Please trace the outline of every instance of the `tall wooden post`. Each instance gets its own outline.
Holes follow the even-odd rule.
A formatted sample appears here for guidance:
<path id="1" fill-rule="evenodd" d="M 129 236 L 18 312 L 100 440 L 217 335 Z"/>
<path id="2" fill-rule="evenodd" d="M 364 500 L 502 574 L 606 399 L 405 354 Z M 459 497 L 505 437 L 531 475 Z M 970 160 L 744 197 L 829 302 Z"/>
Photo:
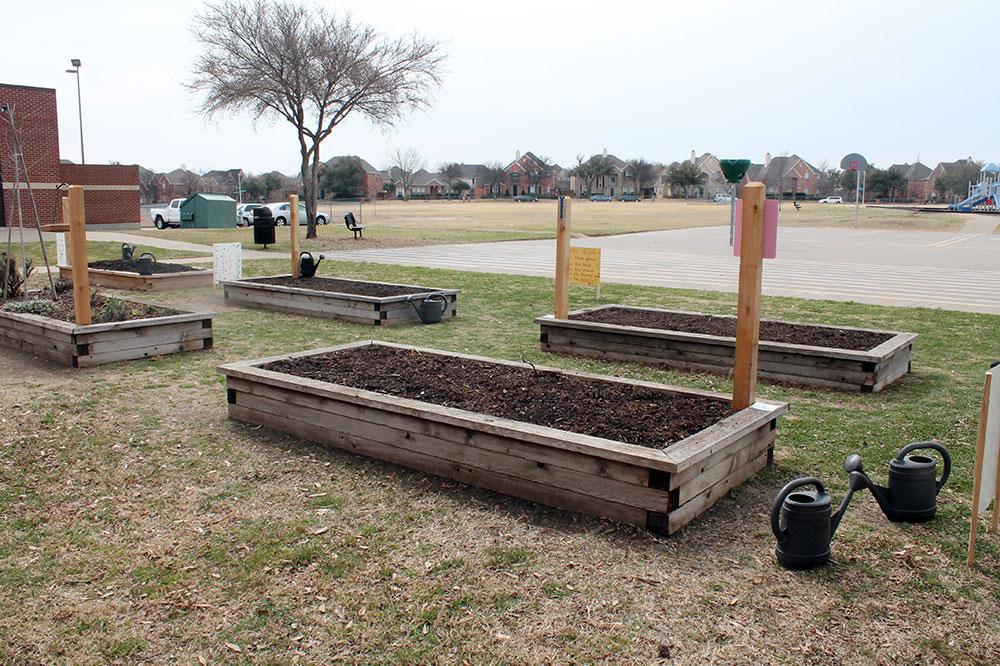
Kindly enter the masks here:
<path id="1" fill-rule="evenodd" d="M 748 407 L 755 401 L 757 376 L 760 317 L 760 303 L 764 234 L 765 206 L 765 184 L 758 182 L 752 182 L 745 185 L 743 189 L 739 282 L 734 373 L 733 380 L 733 408 L 737 411 Z"/>
<path id="2" fill-rule="evenodd" d="M 75 322 L 79 325 L 87 325 L 92 323 L 89 287 L 85 221 L 84 194 L 83 186 L 73 185 L 69 187 L 68 205 L 69 209 L 70 241 L 70 251 L 72 272 Z"/>
<path id="3" fill-rule="evenodd" d="M 300 273 L 298 235 L 299 227 L 299 198 L 297 194 L 291 194 L 289 199 L 290 207 L 290 235 L 291 273 L 294 278 L 300 278 Z"/>
<path id="4" fill-rule="evenodd" d="M 555 318 L 564 319 L 568 318 L 569 295 L 569 264 L 570 244 L 571 198 L 564 196 L 558 196 L 557 219 L 556 254 L 555 295 Z"/>

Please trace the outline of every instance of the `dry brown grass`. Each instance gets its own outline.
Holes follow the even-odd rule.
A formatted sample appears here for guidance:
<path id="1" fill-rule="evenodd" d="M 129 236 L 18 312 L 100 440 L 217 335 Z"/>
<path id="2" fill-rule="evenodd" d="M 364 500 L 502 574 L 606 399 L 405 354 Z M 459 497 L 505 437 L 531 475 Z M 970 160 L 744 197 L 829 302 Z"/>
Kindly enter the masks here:
<path id="1" fill-rule="evenodd" d="M 862 324 L 887 320 L 922 333 L 912 376 L 882 395 L 856 396 L 763 385 L 763 396 L 791 401 L 794 411 L 779 426 L 776 469 L 760 474 L 678 535 L 660 540 L 643 532 L 530 504 L 227 421 L 224 387 L 214 368 L 224 361 L 367 338 L 374 332 L 361 326 L 246 310 L 228 310 L 216 320 L 216 347 L 210 351 L 72 372 L 2 350 L 0 374 L 8 378 L 0 398 L 0 660 L 12 663 L 294 663 L 652 663 L 690 664 L 999 663 L 1000 547 L 995 536 L 984 536 L 978 568 L 967 570 L 961 557 L 968 507 L 969 442 L 976 425 L 979 370 L 998 336 L 995 316 L 927 312 L 766 298 L 771 315 Z M 842 451 L 864 447 L 869 468 L 879 473 L 893 442 L 917 431 L 946 436 L 958 467 L 942 497 L 941 517 L 922 526 L 888 525 L 868 497 L 859 498 L 837 535 L 833 566 L 816 572 L 792 573 L 776 567 L 766 516 L 773 493 L 790 476 L 812 472 L 829 479 L 839 500 Z M 548 307 L 551 283 L 530 278 L 433 272 L 382 266 L 340 266 L 346 275 L 463 286 L 462 319 L 437 327 L 404 327 L 378 337 L 464 351 L 541 360 L 531 316 Z M 608 285 L 608 299 L 718 311 L 731 308 L 731 297 Z M 550 364 L 726 390 L 726 379 L 549 357 Z M 218 290 L 156 295 L 171 304 L 220 305 Z"/>

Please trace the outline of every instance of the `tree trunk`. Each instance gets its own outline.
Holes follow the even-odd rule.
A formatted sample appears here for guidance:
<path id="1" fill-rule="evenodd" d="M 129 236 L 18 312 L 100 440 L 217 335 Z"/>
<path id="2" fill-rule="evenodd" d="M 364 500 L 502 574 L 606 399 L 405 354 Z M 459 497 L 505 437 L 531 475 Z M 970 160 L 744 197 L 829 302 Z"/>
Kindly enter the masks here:
<path id="1" fill-rule="evenodd" d="M 317 225 L 316 221 L 318 205 L 318 169 L 320 158 L 320 147 L 317 143 L 314 148 L 312 156 L 312 161 L 310 177 L 310 188 L 304 188 L 308 221 L 307 230 L 307 239 L 318 238 Z"/>
<path id="2" fill-rule="evenodd" d="M 310 171 L 311 167 L 309 159 L 309 152 L 306 147 L 304 142 L 300 141 L 301 163 L 300 172 L 302 181 L 303 193 L 303 197 L 307 203 L 310 197 L 312 180 Z M 307 204 L 307 218 L 306 222 L 307 228 L 307 238 L 316 238 L 315 217 L 308 214 L 308 203 Z"/>

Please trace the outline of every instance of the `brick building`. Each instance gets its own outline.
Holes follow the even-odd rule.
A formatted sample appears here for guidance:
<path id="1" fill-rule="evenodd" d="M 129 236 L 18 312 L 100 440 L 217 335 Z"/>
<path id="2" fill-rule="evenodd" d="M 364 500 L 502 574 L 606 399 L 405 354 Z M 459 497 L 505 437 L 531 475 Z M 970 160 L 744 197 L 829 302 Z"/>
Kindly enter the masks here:
<path id="1" fill-rule="evenodd" d="M 55 89 L 0 84 L 0 107 L 11 108 L 28 173 L 20 169 L 20 193 L 25 225 L 34 225 L 34 220 L 25 180 L 29 179 L 42 225 L 55 224 L 62 220 L 59 184 L 84 185 L 87 223 L 138 228 L 140 220 L 140 200 L 139 169 L 138 165 L 80 165 L 60 161 Z M 13 154 L 13 134 L 7 114 L 3 113 L 0 124 L 0 225 L 17 225 L 17 193 L 15 189 L 15 166 Z"/>

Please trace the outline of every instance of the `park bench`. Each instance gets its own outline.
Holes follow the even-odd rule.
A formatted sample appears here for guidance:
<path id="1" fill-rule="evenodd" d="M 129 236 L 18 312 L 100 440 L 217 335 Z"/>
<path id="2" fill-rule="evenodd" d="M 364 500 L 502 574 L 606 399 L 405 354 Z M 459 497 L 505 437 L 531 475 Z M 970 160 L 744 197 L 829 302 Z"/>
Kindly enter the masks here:
<path id="1" fill-rule="evenodd" d="M 362 233 L 366 226 L 358 224 L 354 215 L 353 212 L 349 212 L 344 216 L 346 227 L 354 233 L 354 239 L 363 238 L 363 234 Z"/>

